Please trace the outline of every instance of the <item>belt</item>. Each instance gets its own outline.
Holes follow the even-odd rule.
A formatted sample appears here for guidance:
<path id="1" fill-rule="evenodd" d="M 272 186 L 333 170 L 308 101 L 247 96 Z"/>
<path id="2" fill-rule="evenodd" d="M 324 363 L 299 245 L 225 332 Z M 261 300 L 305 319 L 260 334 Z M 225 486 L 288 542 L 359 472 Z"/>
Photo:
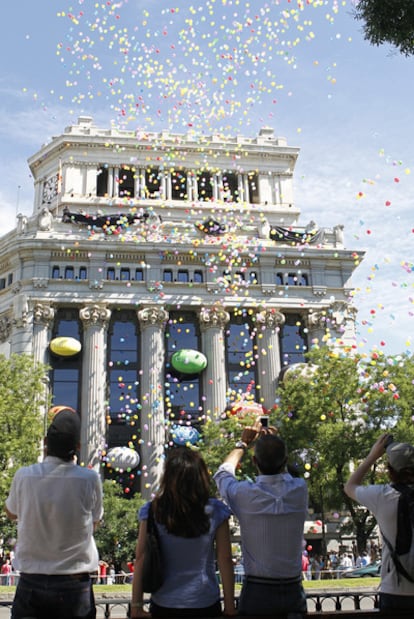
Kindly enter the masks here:
<path id="1" fill-rule="evenodd" d="M 21 573 L 20 576 L 30 578 L 35 578 L 41 580 L 41 579 L 60 580 L 73 580 L 83 582 L 90 581 L 90 574 L 88 573 L 67 574 L 51 575 L 47 574 L 29 573 Z"/>
<path id="2" fill-rule="evenodd" d="M 260 584 L 276 585 L 297 584 L 302 582 L 302 576 L 300 575 L 296 577 L 286 578 L 271 578 L 256 576 L 252 576 L 246 575 L 246 581 L 248 582 Z"/>

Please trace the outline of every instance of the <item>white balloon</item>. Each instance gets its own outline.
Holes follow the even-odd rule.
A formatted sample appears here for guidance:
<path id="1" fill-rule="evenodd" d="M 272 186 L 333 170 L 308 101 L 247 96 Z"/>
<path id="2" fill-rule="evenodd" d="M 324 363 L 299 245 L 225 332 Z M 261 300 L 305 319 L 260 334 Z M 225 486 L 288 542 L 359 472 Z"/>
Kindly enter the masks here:
<path id="1" fill-rule="evenodd" d="M 133 449 L 129 448 L 125 446 L 118 446 L 112 448 L 108 450 L 104 459 L 105 459 L 108 466 L 114 469 L 121 469 L 123 470 L 135 468 L 137 467 L 140 461 L 140 457 L 138 453 Z"/>

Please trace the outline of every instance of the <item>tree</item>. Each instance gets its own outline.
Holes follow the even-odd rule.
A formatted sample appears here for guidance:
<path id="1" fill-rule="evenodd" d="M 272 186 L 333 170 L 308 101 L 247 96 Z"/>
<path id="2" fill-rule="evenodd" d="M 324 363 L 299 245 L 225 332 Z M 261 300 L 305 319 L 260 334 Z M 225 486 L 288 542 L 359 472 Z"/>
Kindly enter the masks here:
<path id="1" fill-rule="evenodd" d="M 363 22 L 364 37 L 372 44 L 377 46 L 387 43 L 394 45 L 400 52 L 406 56 L 411 56 L 414 52 L 414 4 L 406 0 L 359 0 L 354 9 L 354 15 L 356 19 Z"/>
<path id="2" fill-rule="evenodd" d="M 407 356 L 389 357 L 374 351 L 370 356 L 350 355 L 348 351 L 336 353 L 326 348 L 312 350 L 307 357 L 313 369 L 313 373 L 299 374 L 293 378 L 284 380 L 278 391 L 280 400 L 272 418 L 291 447 L 296 466 L 308 479 L 311 504 L 323 515 L 326 509 L 344 506 L 349 513 L 359 550 L 363 551 L 376 523 L 369 511 L 355 503 L 344 494 L 343 487 L 349 475 L 350 465 L 364 458 L 380 433 L 392 428 L 396 439 L 407 441 L 414 437 L 412 426 L 412 406 L 414 391 L 414 359 Z M 371 470 L 369 481 L 373 483 L 385 479 L 385 468 L 380 463 Z"/>
<path id="3" fill-rule="evenodd" d="M 31 356 L 13 354 L 8 360 L 4 355 L 0 355 L 0 432 L 3 439 L 0 443 L 0 502 L 4 506 L 15 471 L 20 467 L 37 461 L 41 448 L 41 442 L 45 432 L 45 425 L 44 412 L 46 403 L 45 379 L 47 370 L 46 366 L 34 362 Z M 0 520 L 2 535 L 6 541 L 15 537 L 15 525 L 10 525 L 3 513 Z"/>
<path id="4" fill-rule="evenodd" d="M 125 496 L 123 488 L 117 482 L 106 480 L 104 484 L 104 516 L 103 521 L 95 532 L 95 536 L 100 558 L 104 560 L 109 564 L 113 564 L 117 573 L 121 571 L 124 564 L 134 558 L 138 529 L 137 512 L 145 502 L 140 495 L 136 494 L 128 500 Z"/>

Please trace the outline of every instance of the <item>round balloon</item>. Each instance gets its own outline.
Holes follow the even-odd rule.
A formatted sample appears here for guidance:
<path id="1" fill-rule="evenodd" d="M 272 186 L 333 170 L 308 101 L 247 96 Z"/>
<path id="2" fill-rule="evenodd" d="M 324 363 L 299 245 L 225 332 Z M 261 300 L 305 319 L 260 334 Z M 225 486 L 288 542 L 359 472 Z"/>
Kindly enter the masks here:
<path id="1" fill-rule="evenodd" d="M 181 349 L 173 354 L 171 358 L 171 365 L 176 371 L 182 374 L 194 375 L 203 371 L 207 366 L 207 359 L 205 355 L 197 350 L 189 349 Z"/>
<path id="2" fill-rule="evenodd" d="M 48 411 L 47 417 L 48 419 L 48 423 L 49 425 L 52 421 L 54 416 L 62 411 L 68 411 L 77 414 L 77 413 L 72 407 L 63 405 L 58 405 L 51 407 Z"/>
<path id="3" fill-rule="evenodd" d="M 82 347 L 80 341 L 71 337 L 61 336 L 53 339 L 50 343 L 50 349 L 55 355 L 65 357 L 70 357 L 75 355 L 80 352 Z"/>
<path id="4" fill-rule="evenodd" d="M 177 445 L 185 445 L 189 443 L 193 446 L 200 439 L 200 435 L 199 431 L 195 428 L 191 426 L 186 426 L 176 425 L 172 427 L 172 438 L 173 442 Z"/>
<path id="5" fill-rule="evenodd" d="M 130 448 L 126 446 L 117 446 L 108 450 L 104 458 L 108 467 L 115 469 L 121 469 L 123 470 L 136 468 L 140 461 L 140 456 L 135 450 Z"/>
<path id="6" fill-rule="evenodd" d="M 318 368 L 315 364 L 301 363 L 295 363 L 285 367 L 281 372 L 280 380 L 287 383 L 298 378 L 310 381 L 313 377 Z"/>

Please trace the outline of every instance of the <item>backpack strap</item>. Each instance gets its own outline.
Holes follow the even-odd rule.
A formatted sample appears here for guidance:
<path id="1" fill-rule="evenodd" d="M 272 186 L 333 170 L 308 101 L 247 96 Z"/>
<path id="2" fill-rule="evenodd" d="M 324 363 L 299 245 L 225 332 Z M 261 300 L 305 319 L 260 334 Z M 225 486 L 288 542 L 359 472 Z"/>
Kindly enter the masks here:
<path id="1" fill-rule="evenodd" d="M 396 569 L 398 574 L 401 575 L 409 581 L 409 582 L 414 583 L 414 579 L 407 571 L 402 564 L 395 550 L 392 545 L 382 531 L 382 536 L 389 550 Z"/>

